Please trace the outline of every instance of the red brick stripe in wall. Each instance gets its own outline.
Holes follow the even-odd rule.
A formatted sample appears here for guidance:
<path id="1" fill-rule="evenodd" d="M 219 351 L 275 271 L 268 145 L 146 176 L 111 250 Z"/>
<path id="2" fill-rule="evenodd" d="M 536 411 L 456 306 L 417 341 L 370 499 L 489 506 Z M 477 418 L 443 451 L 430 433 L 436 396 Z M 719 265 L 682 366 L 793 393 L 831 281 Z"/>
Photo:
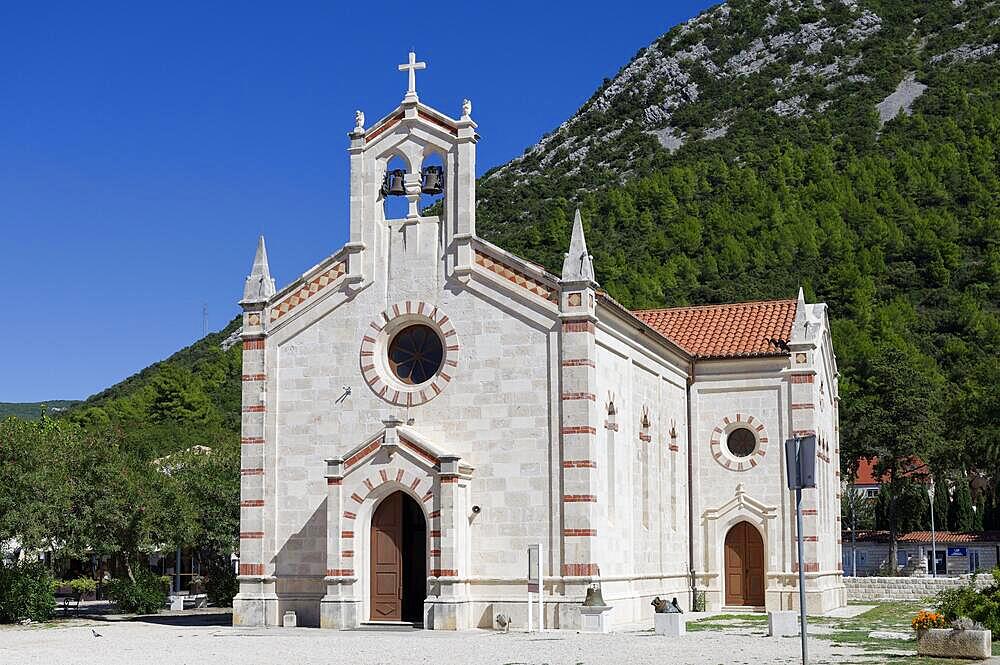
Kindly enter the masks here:
<path id="1" fill-rule="evenodd" d="M 240 502 L 240 507 L 264 507 L 264 500 L 245 500 Z"/>
<path id="2" fill-rule="evenodd" d="M 254 532 L 248 531 L 246 532 L 240 532 L 239 536 L 241 540 L 242 539 L 262 539 L 264 535 L 263 532 L 258 531 Z"/>
<path id="3" fill-rule="evenodd" d="M 264 349 L 264 339 L 252 339 L 243 341 L 243 351 L 260 350 Z"/>
<path id="4" fill-rule="evenodd" d="M 246 445 L 263 444 L 265 440 L 261 437 L 241 437 L 241 444 Z"/>
<path id="5" fill-rule="evenodd" d="M 327 484 L 330 485 L 342 485 L 343 479 L 341 478 L 328 478 L 327 480 Z"/>
<path id="6" fill-rule="evenodd" d="M 240 379 L 244 382 L 266 381 L 266 374 L 243 374 Z"/>
<path id="7" fill-rule="evenodd" d="M 348 569 L 345 568 L 341 569 L 327 569 L 326 575 L 330 577 L 351 577 L 354 573 L 353 569 Z"/>
<path id="8" fill-rule="evenodd" d="M 263 468 L 248 468 L 240 470 L 241 476 L 261 476 L 265 473 Z"/>
<path id="9" fill-rule="evenodd" d="M 380 446 L 381 442 L 380 440 L 376 440 L 354 455 L 345 461 L 345 467 L 351 467 L 360 461 L 369 454 L 374 451 Z"/>
<path id="10" fill-rule="evenodd" d="M 355 536 L 353 531 L 342 531 L 341 533 L 341 537 L 345 539 L 351 539 Z"/>
<path id="11" fill-rule="evenodd" d="M 562 463 L 563 468 L 597 468 L 596 462 L 592 460 L 567 460 Z"/>
<path id="12" fill-rule="evenodd" d="M 803 383 L 814 383 L 814 374 L 793 374 L 789 376 L 791 384 L 792 383 L 798 384 Z"/>
<path id="13" fill-rule="evenodd" d="M 570 564 L 562 564 L 562 576 L 592 576 L 598 574 L 598 568 L 597 564 L 591 563 L 572 563 Z"/>
<path id="14" fill-rule="evenodd" d="M 568 528 L 563 530 L 563 535 L 567 537 L 597 537 L 597 529 L 570 529 Z"/>
<path id="15" fill-rule="evenodd" d="M 265 405 L 252 405 L 250 406 L 246 406 L 242 408 L 242 413 L 260 413 L 265 412 Z"/>
<path id="16" fill-rule="evenodd" d="M 568 359 L 562 361 L 562 367 L 568 367 L 583 366 L 596 367 L 595 361 L 588 359 Z"/>
<path id="17" fill-rule="evenodd" d="M 241 563 L 239 566 L 239 575 L 264 575 L 264 564 L 247 564 Z"/>
<path id="18" fill-rule="evenodd" d="M 583 321 L 564 321 L 563 326 L 563 332 L 568 333 L 581 332 L 594 333 L 595 329 L 593 322 L 588 320 Z"/>
<path id="19" fill-rule="evenodd" d="M 563 500 L 566 503 L 583 502 L 587 502 L 596 503 L 598 498 L 594 495 L 564 495 Z"/>
<path id="20" fill-rule="evenodd" d="M 562 427 L 560 431 L 562 435 L 563 434 L 596 434 L 596 428 L 588 426 L 571 426 L 569 427 Z"/>
<path id="21" fill-rule="evenodd" d="M 457 577 L 458 573 L 456 569 L 431 569 L 431 576 L 436 577 Z"/>
<path id="22" fill-rule="evenodd" d="M 585 400 L 596 401 L 596 395 L 589 393 L 576 392 L 574 393 L 562 393 L 562 400 L 566 401 L 575 400 Z"/>

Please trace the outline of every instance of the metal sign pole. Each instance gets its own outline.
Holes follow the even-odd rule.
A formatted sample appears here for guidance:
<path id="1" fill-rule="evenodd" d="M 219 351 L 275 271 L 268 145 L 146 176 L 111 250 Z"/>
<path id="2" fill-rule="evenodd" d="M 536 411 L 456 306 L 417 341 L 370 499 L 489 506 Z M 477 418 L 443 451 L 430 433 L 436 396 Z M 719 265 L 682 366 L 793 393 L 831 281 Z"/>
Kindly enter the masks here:
<path id="1" fill-rule="evenodd" d="M 808 628 L 806 610 L 804 546 L 802 507 L 802 488 L 816 488 L 815 475 L 816 435 L 808 435 L 803 437 L 796 436 L 785 440 L 786 471 L 788 488 L 795 490 L 796 530 L 798 565 L 798 582 L 800 613 L 800 629 L 802 665 L 808 664 Z"/>
<path id="2" fill-rule="evenodd" d="M 804 572 L 803 541 L 803 526 L 801 506 L 802 496 L 802 492 L 801 488 L 796 488 L 797 548 L 798 552 L 800 620 L 800 636 L 801 642 L 802 664 L 806 665 L 808 661 L 807 630 L 806 601 L 805 590 L 804 586 L 805 580 Z"/>

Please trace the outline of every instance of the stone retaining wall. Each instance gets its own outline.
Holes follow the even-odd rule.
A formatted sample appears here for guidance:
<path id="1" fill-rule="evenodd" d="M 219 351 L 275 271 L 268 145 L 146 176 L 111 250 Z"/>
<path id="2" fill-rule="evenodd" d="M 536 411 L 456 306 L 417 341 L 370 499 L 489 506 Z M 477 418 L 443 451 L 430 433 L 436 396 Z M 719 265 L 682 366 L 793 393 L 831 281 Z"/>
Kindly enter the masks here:
<path id="1" fill-rule="evenodd" d="M 944 589 L 959 587 L 968 583 L 968 576 L 954 577 L 923 578 L 919 577 L 850 577 L 844 576 L 844 582 L 847 588 L 849 601 L 919 601 L 933 596 Z M 989 574 L 978 575 L 976 582 L 977 588 L 982 589 L 992 583 L 993 579 Z"/>

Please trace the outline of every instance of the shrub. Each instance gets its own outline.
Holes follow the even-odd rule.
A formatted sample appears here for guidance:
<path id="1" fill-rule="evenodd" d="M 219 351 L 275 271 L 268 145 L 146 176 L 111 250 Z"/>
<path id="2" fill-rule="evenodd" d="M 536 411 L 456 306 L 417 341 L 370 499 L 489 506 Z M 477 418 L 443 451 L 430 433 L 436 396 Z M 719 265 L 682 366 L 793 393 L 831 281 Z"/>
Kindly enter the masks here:
<path id="1" fill-rule="evenodd" d="M 54 615 L 56 605 L 53 594 L 54 579 L 50 571 L 43 565 L 37 562 L 7 564 L 0 562 L 0 623 L 11 623 L 29 619 L 33 621 L 46 621 Z"/>
<path id="2" fill-rule="evenodd" d="M 69 581 L 68 584 L 75 596 L 82 598 L 88 594 L 96 592 L 97 585 L 95 580 L 91 578 L 81 576 Z"/>
<path id="3" fill-rule="evenodd" d="M 136 574 L 134 582 L 126 578 L 111 580 L 107 586 L 107 594 L 117 605 L 121 611 L 127 613 L 148 614 L 155 613 L 162 609 L 166 602 L 167 596 L 162 579 L 147 571 L 141 571 Z"/>
<path id="4" fill-rule="evenodd" d="M 222 565 L 213 568 L 206 578 L 205 586 L 208 603 L 217 607 L 226 607 L 232 605 L 232 601 L 238 591 L 239 584 L 236 575 L 231 566 L 227 565 Z"/>
<path id="5" fill-rule="evenodd" d="M 992 631 L 994 636 L 1000 638 L 1000 570 L 996 569 L 993 572 L 994 583 L 980 591 L 976 589 L 976 576 L 971 576 L 968 585 L 942 591 L 936 596 L 935 605 L 947 621 L 951 622 L 966 617 Z"/>

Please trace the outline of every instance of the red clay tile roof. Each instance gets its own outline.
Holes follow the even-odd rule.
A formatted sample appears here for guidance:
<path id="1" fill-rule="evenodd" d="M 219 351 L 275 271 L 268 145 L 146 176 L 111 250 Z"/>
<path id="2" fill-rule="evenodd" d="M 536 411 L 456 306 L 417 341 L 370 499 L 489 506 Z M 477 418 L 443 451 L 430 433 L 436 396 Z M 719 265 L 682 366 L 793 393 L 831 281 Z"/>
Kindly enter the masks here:
<path id="1" fill-rule="evenodd" d="M 863 458 L 859 460 L 857 472 L 854 485 L 879 485 L 883 482 L 884 478 L 875 478 L 874 469 L 877 459 L 865 459 Z"/>
<path id="2" fill-rule="evenodd" d="M 1000 531 L 984 531 L 980 533 L 968 533 L 953 531 L 937 531 L 934 535 L 935 539 L 939 545 L 951 543 L 1000 543 Z M 855 541 L 861 543 L 889 543 L 889 531 L 865 531 L 859 530 L 854 536 Z M 907 533 L 902 533 L 896 536 L 897 541 L 903 543 L 931 543 L 931 531 L 911 531 Z M 842 538 L 845 543 L 850 542 L 850 530 L 845 530 Z"/>
<path id="3" fill-rule="evenodd" d="M 938 544 L 957 543 L 995 543 L 1000 542 L 1000 531 L 985 531 L 980 533 L 939 531 L 934 534 Z M 860 542 L 889 542 L 889 531 L 873 531 L 859 530 L 856 534 L 855 541 Z M 932 543 L 931 531 L 918 531 L 898 534 L 897 538 L 898 542 L 923 543 Z M 849 541 L 849 536 L 845 534 L 842 538 L 845 543 Z"/>
<path id="4" fill-rule="evenodd" d="M 854 485 L 880 485 L 884 482 L 888 482 L 888 475 L 884 475 L 880 478 L 875 477 L 875 467 L 878 461 L 877 456 L 870 459 L 863 458 L 859 459 L 857 475 L 854 481 Z M 911 475 L 918 480 L 924 480 L 927 473 L 927 466 L 923 461 L 915 457 L 904 460 L 901 464 L 902 475 L 907 476 Z"/>
<path id="5" fill-rule="evenodd" d="M 697 358 L 724 358 L 786 355 L 787 351 L 772 343 L 770 339 L 788 341 L 796 311 L 796 300 L 792 299 L 652 310 L 641 310 L 632 312 L 636 317 L 674 342 Z"/>
<path id="6" fill-rule="evenodd" d="M 936 532 L 935 535 L 937 543 L 963 543 L 986 542 L 995 542 L 1000 540 L 1000 532 L 995 531 L 991 532 L 971 533 L 965 532 L 949 532 Z M 898 537 L 899 541 L 904 542 L 931 542 L 931 531 L 919 531 L 917 532 L 909 532 Z"/>

